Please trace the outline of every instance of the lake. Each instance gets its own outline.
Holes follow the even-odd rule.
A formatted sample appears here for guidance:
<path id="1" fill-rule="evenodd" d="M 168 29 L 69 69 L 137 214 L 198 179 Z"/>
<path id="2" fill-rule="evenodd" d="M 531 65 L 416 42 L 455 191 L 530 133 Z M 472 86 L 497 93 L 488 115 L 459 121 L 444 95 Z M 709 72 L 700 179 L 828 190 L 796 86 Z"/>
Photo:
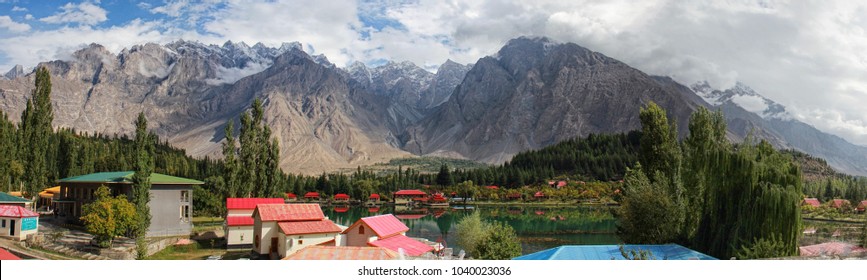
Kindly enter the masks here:
<path id="1" fill-rule="evenodd" d="M 461 218 L 475 211 L 479 211 L 483 220 L 503 222 L 513 226 L 521 242 L 523 255 L 563 245 L 581 245 L 618 244 L 620 241 L 616 235 L 615 218 L 611 215 L 609 207 L 563 207 L 529 206 L 469 206 L 464 210 L 461 205 L 447 208 L 421 208 L 409 209 L 391 206 L 383 206 L 379 208 L 369 208 L 361 206 L 342 207 L 323 206 L 323 211 L 330 219 L 343 226 L 348 226 L 363 217 L 387 214 L 394 214 L 411 229 L 407 232 L 407 236 L 425 238 L 432 241 L 444 242 L 446 246 L 455 248 L 455 253 L 461 249 L 456 244 L 456 225 Z"/>

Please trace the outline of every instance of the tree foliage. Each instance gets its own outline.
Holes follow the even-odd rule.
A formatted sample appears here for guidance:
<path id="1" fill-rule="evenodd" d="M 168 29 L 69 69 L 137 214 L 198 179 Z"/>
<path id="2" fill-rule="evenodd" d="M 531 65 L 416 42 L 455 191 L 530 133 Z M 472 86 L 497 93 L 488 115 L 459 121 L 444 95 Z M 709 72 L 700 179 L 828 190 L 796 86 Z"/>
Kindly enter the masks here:
<path id="1" fill-rule="evenodd" d="M 479 212 L 474 212 L 460 220 L 456 226 L 457 240 L 458 245 L 466 251 L 468 255 L 481 259 L 498 260 L 511 259 L 521 255 L 521 247 L 514 229 L 509 225 L 498 221 L 488 222 L 482 221 Z"/>
<path id="2" fill-rule="evenodd" d="M 19 150 L 19 158 L 22 158 L 25 165 L 24 191 L 26 196 L 33 197 L 43 188 L 48 187 L 50 183 L 48 179 L 52 177 L 51 171 L 48 167 L 52 159 L 51 154 L 53 147 L 50 143 L 50 137 L 53 132 L 53 111 L 50 97 L 51 93 L 51 84 L 50 75 L 47 68 L 41 67 L 36 71 L 35 86 L 31 98 L 27 100 L 26 107 L 22 114 L 19 130 L 20 134 L 19 147 L 28 147 L 28 150 Z"/>
<path id="3" fill-rule="evenodd" d="M 127 200 L 126 196 L 111 197 L 109 188 L 105 186 L 100 186 L 95 192 L 95 200 L 88 204 L 83 205 L 81 220 L 84 224 L 87 231 L 95 235 L 96 243 L 101 247 L 110 247 L 112 241 L 116 236 L 120 236 L 135 232 L 139 224 L 135 206 Z"/>

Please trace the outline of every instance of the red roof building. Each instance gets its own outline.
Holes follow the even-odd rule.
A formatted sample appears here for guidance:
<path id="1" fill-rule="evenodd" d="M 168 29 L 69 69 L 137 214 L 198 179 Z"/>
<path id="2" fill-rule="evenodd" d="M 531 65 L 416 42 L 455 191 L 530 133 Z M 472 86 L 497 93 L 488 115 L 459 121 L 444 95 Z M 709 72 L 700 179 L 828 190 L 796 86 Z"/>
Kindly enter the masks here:
<path id="1" fill-rule="evenodd" d="M 246 209 L 251 210 L 255 209 L 257 204 L 284 204 L 285 200 L 281 198 L 226 198 L 226 205 L 228 210 L 241 210 Z"/>
<path id="2" fill-rule="evenodd" d="M 287 199 L 292 200 L 293 200 L 297 199 L 297 195 L 293 193 L 286 193 L 286 195 Z"/>
<path id="3" fill-rule="evenodd" d="M 350 199 L 349 195 L 341 193 L 340 194 L 336 194 L 334 197 L 334 200 L 344 201 L 348 201 Z"/>
<path id="4" fill-rule="evenodd" d="M 304 196 L 305 199 L 319 199 L 320 197 L 319 193 L 317 192 L 307 192 Z"/>
<path id="5" fill-rule="evenodd" d="M 494 185 L 489 185 L 491 186 L 486 186 L 487 189 L 496 190 L 498 189 L 498 186 Z"/>
<path id="6" fill-rule="evenodd" d="M 253 212 L 254 226 L 253 251 L 263 255 L 268 255 L 272 258 L 283 258 L 305 247 L 329 242 L 338 238 L 342 229 L 324 216 L 319 204 L 259 204 Z"/>
<path id="7" fill-rule="evenodd" d="M 850 205 L 849 201 L 844 199 L 832 199 L 834 200 L 830 201 L 830 205 L 832 208 L 836 208 L 838 209 L 846 207 L 848 205 Z"/>
<path id="8" fill-rule="evenodd" d="M 284 234 L 289 235 L 320 234 L 321 233 L 338 233 L 342 230 L 330 220 L 319 220 L 317 221 L 286 222 L 279 222 L 277 223 L 280 229 Z"/>
<path id="9" fill-rule="evenodd" d="M 536 198 L 543 198 L 547 196 L 543 193 L 544 192 L 539 191 L 534 194 L 535 199 Z"/>
<path id="10" fill-rule="evenodd" d="M 0 205 L 0 218 L 3 222 L 2 228 L 4 236 L 20 241 L 26 239 L 29 235 L 38 233 L 39 214 L 19 205 Z"/>
<path id="11" fill-rule="evenodd" d="M 254 221 L 252 217 L 253 216 L 227 216 L 226 219 L 226 225 L 229 227 L 254 226 Z"/>
<path id="12" fill-rule="evenodd" d="M 394 193 L 394 200 L 396 204 L 405 204 L 410 203 L 416 201 L 422 202 L 427 201 L 427 195 L 425 192 L 418 190 L 401 190 Z"/>
<path id="13" fill-rule="evenodd" d="M 807 205 L 815 207 L 820 207 L 821 205 L 821 204 L 817 198 L 805 198 L 803 202 L 802 201 L 802 205 Z"/>
<path id="14" fill-rule="evenodd" d="M 0 205 L 0 217 L 19 218 L 34 217 L 38 217 L 39 214 L 24 207 L 16 205 Z"/>
<path id="15" fill-rule="evenodd" d="M 369 199 L 374 200 L 378 200 L 380 199 L 380 195 L 379 195 L 375 193 L 369 196 Z"/>
<path id="16" fill-rule="evenodd" d="M 383 215 L 362 218 L 342 232 L 346 237 L 346 245 L 360 247 L 369 246 L 387 248 L 394 251 L 398 251 L 401 247 L 409 256 L 417 256 L 433 250 L 433 247 L 416 240 L 406 237 L 405 234 L 409 229 L 406 225 L 391 214 Z"/>
<path id="17" fill-rule="evenodd" d="M 519 193 L 518 193 L 507 194 L 506 198 L 512 200 L 521 199 L 522 197 L 523 196 Z"/>
<path id="18" fill-rule="evenodd" d="M 13 254 L 2 248 L 0 248 L 0 260 L 21 260 L 21 258 Z"/>
<path id="19" fill-rule="evenodd" d="M 420 196 L 424 196 L 428 195 L 424 192 L 419 190 L 402 190 L 395 192 L 395 196 L 417 196 L 422 195 Z"/>
<path id="20" fill-rule="evenodd" d="M 856 207 L 856 211 L 861 212 L 865 212 L 866 209 L 867 211 L 867 200 L 864 200 L 859 203 L 860 204 Z"/>
<path id="21" fill-rule="evenodd" d="M 260 221 L 305 221 L 320 220 L 324 219 L 324 215 L 319 205 L 317 204 L 260 204 L 254 211 L 253 217 L 259 216 Z"/>
<path id="22" fill-rule="evenodd" d="M 434 248 L 417 240 L 410 238 L 404 235 L 396 235 L 391 237 L 374 241 L 369 243 L 372 246 L 386 248 L 398 252 L 402 249 L 409 256 L 420 256 L 427 252 L 433 251 Z"/>
<path id="23" fill-rule="evenodd" d="M 282 260 L 392 260 L 398 258 L 398 253 L 387 248 L 373 247 L 353 247 L 343 246 L 339 247 L 329 246 L 322 246 L 318 245 L 304 248 Z"/>

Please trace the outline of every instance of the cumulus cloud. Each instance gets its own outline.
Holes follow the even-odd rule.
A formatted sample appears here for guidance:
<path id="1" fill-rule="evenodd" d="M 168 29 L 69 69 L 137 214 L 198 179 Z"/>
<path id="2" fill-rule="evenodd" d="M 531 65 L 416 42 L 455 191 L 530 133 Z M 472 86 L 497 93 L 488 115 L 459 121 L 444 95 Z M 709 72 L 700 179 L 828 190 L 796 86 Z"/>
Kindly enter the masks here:
<path id="1" fill-rule="evenodd" d="M 12 6 L 14 7 L 11 10 L 11 11 L 16 12 L 21 12 L 28 11 L 28 9 L 23 7 L 16 6 Z"/>
<path id="2" fill-rule="evenodd" d="M 181 0 L 179 1 L 175 1 L 165 4 L 167 5 L 152 8 L 150 11 L 152 13 L 158 13 L 165 14 L 172 17 L 176 17 L 180 16 L 182 11 L 190 2 L 185 0 Z"/>
<path id="3" fill-rule="evenodd" d="M 271 64 L 261 63 L 249 63 L 246 67 L 240 68 L 226 68 L 222 66 L 218 66 L 217 71 L 217 77 L 214 79 L 206 79 L 205 82 L 211 85 L 232 84 L 241 79 L 248 76 L 261 72 L 268 68 Z"/>
<path id="4" fill-rule="evenodd" d="M 0 29 L 6 29 L 12 32 L 18 33 L 20 32 L 24 32 L 30 30 L 31 26 L 25 23 L 20 23 L 16 22 L 13 20 L 8 16 L 0 16 Z"/>
<path id="5" fill-rule="evenodd" d="M 765 103 L 764 99 L 758 96 L 748 95 L 736 95 L 731 98 L 731 101 L 748 111 L 756 114 L 761 115 L 768 109 L 768 105 Z"/>
<path id="6" fill-rule="evenodd" d="M 103 9 L 99 6 L 89 2 L 85 2 L 78 4 L 68 3 L 61 7 L 62 11 L 51 16 L 41 18 L 40 21 L 53 24 L 74 23 L 82 25 L 94 25 L 107 20 L 107 11 Z"/>

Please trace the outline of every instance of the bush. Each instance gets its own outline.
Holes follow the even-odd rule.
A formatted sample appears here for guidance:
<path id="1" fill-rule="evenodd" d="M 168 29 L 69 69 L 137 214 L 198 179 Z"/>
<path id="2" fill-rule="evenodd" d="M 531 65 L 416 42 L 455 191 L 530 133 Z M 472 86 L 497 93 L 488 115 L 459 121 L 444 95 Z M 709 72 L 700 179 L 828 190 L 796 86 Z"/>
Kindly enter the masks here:
<path id="1" fill-rule="evenodd" d="M 456 226 L 458 246 L 462 247 L 468 255 L 472 256 L 478 259 L 484 259 L 497 260 L 510 259 L 521 255 L 522 251 L 517 235 L 512 227 L 506 224 L 498 222 L 488 223 L 482 221 L 479 212 L 474 213 L 461 219 Z"/>
<path id="2" fill-rule="evenodd" d="M 764 238 L 756 240 L 748 247 L 745 245 L 734 254 L 739 259 L 762 259 L 780 257 L 789 256 L 789 251 L 785 242 L 783 242 L 782 238 L 777 238 L 777 235 L 771 235 L 771 238 Z"/>

